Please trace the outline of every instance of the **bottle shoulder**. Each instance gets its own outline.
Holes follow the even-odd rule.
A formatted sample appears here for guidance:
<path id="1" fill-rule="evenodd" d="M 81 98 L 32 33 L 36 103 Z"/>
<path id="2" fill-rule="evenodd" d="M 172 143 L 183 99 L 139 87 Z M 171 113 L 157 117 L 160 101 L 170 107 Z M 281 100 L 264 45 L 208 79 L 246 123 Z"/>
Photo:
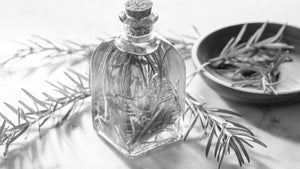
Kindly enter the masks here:
<path id="1" fill-rule="evenodd" d="M 169 58 L 170 59 L 174 59 L 178 61 L 179 62 L 184 62 L 184 61 L 180 54 L 177 50 L 168 40 L 158 33 L 154 32 L 153 33 L 150 37 L 141 37 L 137 39 L 127 39 L 123 37 L 125 36 L 120 35 L 110 38 L 100 43 L 94 51 L 92 55 L 92 60 L 102 59 L 106 56 L 108 56 L 118 51 L 118 53 L 128 53 L 141 56 L 156 53 L 162 57 L 167 54 Z"/>
<path id="2" fill-rule="evenodd" d="M 93 60 L 94 57 L 102 54 L 112 50 L 115 47 L 114 42 L 114 38 L 112 38 L 114 37 L 110 38 L 101 42 L 93 51 L 91 56 L 91 60 Z"/>
<path id="3" fill-rule="evenodd" d="M 94 55 L 99 52 L 104 52 L 111 49 L 116 47 L 122 51 L 124 52 L 136 54 L 140 55 L 144 55 L 152 53 L 157 50 L 159 46 L 167 47 L 167 46 L 175 49 L 171 43 L 165 38 L 157 32 L 153 32 L 150 36 L 134 37 L 126 37 L 125 35 L 121 34 L 110 38 L 100 43 L 96 48 L 93 53 L 93 55 Z"/>
<path id="4" fill-rule="evenodd" d="M 151 33 L 151 34 L 143 36 L 134 37 L 130 36 L 125 35 L 127 34 L 122 34 L 116 37 L 115 40 L 115 44 L 118 49 L 124 52 L 131 53 L 137 55 L 146 55 L 152 53 L 157 50 L 161 42 L 161 39 L 158 38 L 155 33 Z"/>
<path id="5" fill-rule="evenodd" d="M 104 52 L 104 51 L 108 50 L 114 46 L 114 37 L 112 37 L 110 38 L 105 40 L 100 43 L 96 48 L 93 53 L 93 55 L 96 53 L 100 52 Z"/>

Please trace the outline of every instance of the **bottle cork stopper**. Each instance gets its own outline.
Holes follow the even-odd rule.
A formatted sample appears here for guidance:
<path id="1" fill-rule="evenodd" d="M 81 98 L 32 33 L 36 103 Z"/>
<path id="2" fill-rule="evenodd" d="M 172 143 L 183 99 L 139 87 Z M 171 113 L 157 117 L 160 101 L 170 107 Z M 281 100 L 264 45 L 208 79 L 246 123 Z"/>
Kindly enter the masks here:
<path id="1" fill-rule="evenodd" d="M 128 0 L 125 5 L 126 10 L 126 14 L 129 16 L 134 18 L 135 19 L 140 19 L 149 16 L 151 13 L 151 11 L 153 4 L 151 1 L 152 0 Z"/>

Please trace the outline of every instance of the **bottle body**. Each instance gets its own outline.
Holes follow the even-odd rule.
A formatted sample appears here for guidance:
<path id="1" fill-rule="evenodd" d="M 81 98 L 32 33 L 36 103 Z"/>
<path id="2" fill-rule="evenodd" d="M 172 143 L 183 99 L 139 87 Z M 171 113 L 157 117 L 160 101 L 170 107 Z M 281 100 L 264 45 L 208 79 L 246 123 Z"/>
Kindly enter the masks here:
<path id="1" fill-rule="evenodd" d="M 93 125 L 96 132 L 104 138 L 125 155 L 132 157 L 142 154 L 161 145 L 167 144 L 181 139 L 183 134 L 182 127 L 182 114 L 184 110 L 185 80 L 185 67 L 181 57 L 172 45 L 155 33 L 144 37 L 140 37 L 133 39 L 129 39 L 125 36 L 120 36 L 104 42 L 95 50 L 91 59 L 90 71 L 92 99 L 92 109 Z"/>

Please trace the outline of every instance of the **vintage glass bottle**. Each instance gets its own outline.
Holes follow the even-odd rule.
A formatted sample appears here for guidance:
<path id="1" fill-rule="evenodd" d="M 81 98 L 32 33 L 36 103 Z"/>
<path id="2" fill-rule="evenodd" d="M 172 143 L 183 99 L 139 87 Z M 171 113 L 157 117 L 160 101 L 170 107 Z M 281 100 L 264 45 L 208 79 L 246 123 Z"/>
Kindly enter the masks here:
<path id="1" fill-rule="evenodd" d="M 157 21 L 158 15 L 152 11 L 152 2 L 148 0 L 130 0 L 125 4 L 126 10 L 120 14 L 120 19 L 124 24 L 124 32 L 118 36 L 112 38 L 101 43 L 95 50 L 92 56 L 90 64 L 90 82 L 92 98 L 92 112 L 93 124 L 95 131 L 122 153 L 130 157 L 137 156 L 157 147 L 180 140 L 183 134 L 182 127 L 182 114 L 184 110 L 185 80 L 185 67 L 183 59 L 178 52 L 171 44 L 158 34 L 152 30 L 152 25 Z"/>

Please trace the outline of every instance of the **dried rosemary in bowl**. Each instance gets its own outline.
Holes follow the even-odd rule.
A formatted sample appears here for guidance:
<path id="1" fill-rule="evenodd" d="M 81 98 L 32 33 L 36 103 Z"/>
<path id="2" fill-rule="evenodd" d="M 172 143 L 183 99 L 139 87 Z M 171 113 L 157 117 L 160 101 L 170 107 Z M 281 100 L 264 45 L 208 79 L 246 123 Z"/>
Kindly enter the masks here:
<path id="1" fill-rule="evenodd" d="M 276 34 L 270 37 L 263 39 L 262 38 L 264 31 L 267 26 L 267 22 L 263 23 L 247 41 L 243 42 L 241 40 L 245 33 L 247 27 L 247 23 L 243 25 L 237 37 L 230 39 L 217 57 L 210 59 L 207 63 L 213 68 L 223 77 L 231 81 L 233 87 L 242 87 L 260 90 L 264 91 L 264 93 L 273 94 L 277 94 L 276 86 L 279 82 L 280 73 L 279 66 L 283 63 L 292 61 L 290 56 L 289 51 L 295 47 L 286 43 L 282 42 L 283 33 L 287 25 L 283 24 Z"/>

